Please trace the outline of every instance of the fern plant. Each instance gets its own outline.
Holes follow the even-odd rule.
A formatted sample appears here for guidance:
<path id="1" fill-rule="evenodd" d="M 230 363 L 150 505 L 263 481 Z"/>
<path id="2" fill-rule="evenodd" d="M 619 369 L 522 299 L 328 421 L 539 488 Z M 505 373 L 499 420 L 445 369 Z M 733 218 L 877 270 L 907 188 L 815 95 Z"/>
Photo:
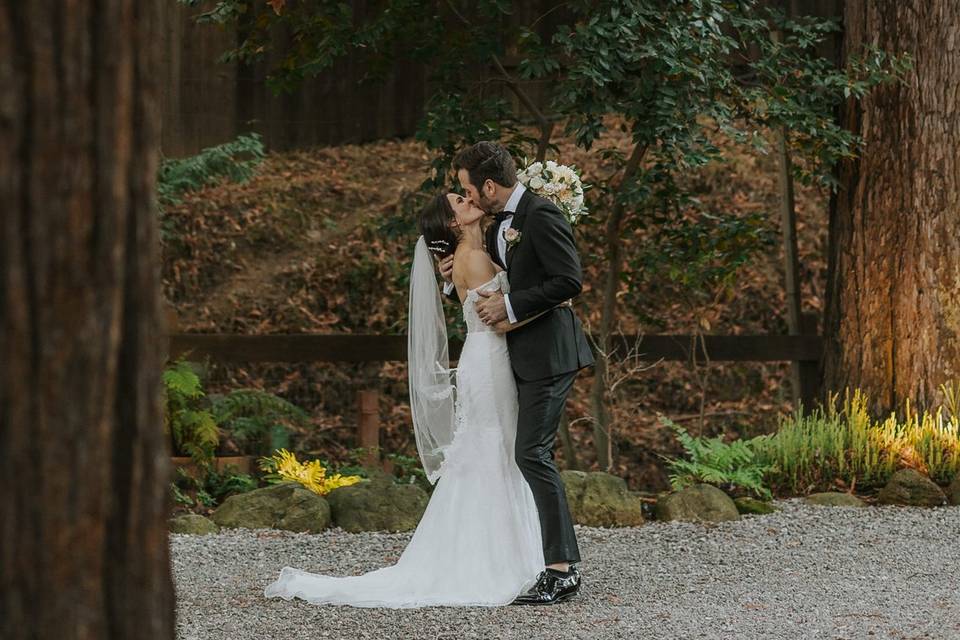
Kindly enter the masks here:
<path id="1" fill-rule="evenodd" d="M 259 134 L 252 133 L 239 136 L 231 142 L 204 149 L 199 154 L 185 158 L 166 158 L 161 161 L 157 176 L 157 205 L 159 216 L 161 239 L 167 243 L 177 237 L 177 230 L 173 219 L 164 215 L 166 208 L 180 203 L 183 194 L 214 184 L 224 177 L 233 182 L 244 182 L 252 177 L 265 156 L 264 146 Z"/>
<path id="2" fill-rule="evenodd" d="M 179 359 L 164 369 L 163 378 L 166 395 L 165 427 L 172 437 L 175 452 L 181 452 L 193 457 L 198 464 L 206 464 L 211 461 L 219 444 L 220 434 L 216 421 L 212 413 L 200 405 L 204 395 L 200 379 L 189 362 Z"/>
<path id="3" fill-rule="evenodd" d="M 250 179 L 265 156 L 265 150 L 260 136 L 255 133 L 241 135 L 231 142 L 204 149 L 198 154 L 184 158 L 164 158 L 158 172 L 157 187 L 158 199 L 161 206 L 178 204 L 183 194 L 215 183 L 224 177 L 233 182 L 243 182 Z"/>
<path id="4" fill-rule="evenodd" d="M 290 446 L 291 425 L 304 426 L 309 423 L 309 415 L 301 408 L 277 396 L 258 389 L 238 389 L 223 395 L 210 395 L 211 410 L 216 422 L 229 432 L 235 441 L 253 454 L 265 455 Z"/>
<path id="5" fill-rule="evenodd" d="M 258 480 L 247 473 L 241 473 L 234 465 L 229 465 L 225 470 L 218 471 L 211 466 L 206 468 L 203 474 L 195 477 L 181 468 L 177 468 L 170 486 L 174 502 L 191 510 L 212 508 L 221 503 L 229 496 L 254 490 L 258 487 Z"/>
<path id="6" fill-rule="evenodd" d="M 755 447 L 765 435 L 749 440 L 724 441 L 722 437 L 707 438 L 690 436 L 687 431 L 662 414 L 657 417 L 663 425 L 672 429 L 685 451 L 688 459 L 672 458 L 660 455 L 667 463 L 672 487 L 676 490 L 698 483 L 705 483 L 720 486 L 738 487 L 752 492 L 768 500 L 773 495 L 764 483 L 763 476 L 770 468 L 758 461 Z"/>

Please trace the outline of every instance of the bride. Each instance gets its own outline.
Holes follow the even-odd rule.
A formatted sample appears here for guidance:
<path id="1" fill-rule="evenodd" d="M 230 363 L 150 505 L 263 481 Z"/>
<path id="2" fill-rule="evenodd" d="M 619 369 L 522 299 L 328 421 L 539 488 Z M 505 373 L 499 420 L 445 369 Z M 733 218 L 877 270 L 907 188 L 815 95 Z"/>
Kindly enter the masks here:
<path id="1" fill-rule="evenodd" d="M 420 237 L 417 244 L 410 279 L 408 350 L 410 401 L 417 445 L 427 478 L 436 485 L 423 517 L 397 563 L 359 576 L 325 576 L 286 566 L 265 591 L 266 597 L 300 598 L 309 602 L 363 607 L 492 606 L 508 604 L 534 584 L 545 563 L 538 514 L 531 490 L 516 464 L 514 456 L 518 401 L 504 332 L 531 321 L 487 327 L 473 308 L 481 290 L 508 292 L 507 274 L 492 261 L 485 250 L 481 223 L 484 213 L 473 201 L 454 193 L 439 195 L 423 209 L 419 221 Z M 453 279 L 468 331 L 456 371 L 449 368 L 446 328 L 431 253 L 440 258 L 454 254 Z M 450 373 L 456 372 L 456 385 L 451 384 Z"/>

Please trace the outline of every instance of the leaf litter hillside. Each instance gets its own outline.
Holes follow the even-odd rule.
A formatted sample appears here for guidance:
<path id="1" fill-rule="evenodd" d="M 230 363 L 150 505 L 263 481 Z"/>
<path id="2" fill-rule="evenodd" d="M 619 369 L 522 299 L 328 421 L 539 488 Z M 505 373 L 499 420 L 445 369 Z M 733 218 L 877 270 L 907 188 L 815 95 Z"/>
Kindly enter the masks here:
<path id="1" fill-rule="evenodd" d="M 165 224 L 176 231 L 165 241 L 163 271 L 165 295 L 178 314 L 178 330 L 191 332 L 280 333 L 404 333 L 406 319 L 407 273 L 415 240 L 416 192 L 426 175 L 430 153 L 416 141 L 386 141 L 378 143 L 269 154 L 256 176 L 244 184 L 224 184 L 191 194 L 165 214 Z M 211 386 L 255 385 L 271 389 L 313 412 L 313 429 L 297 438 L 298 449 L 329 459 L 345 459 L 354 443 L 355 410 L 352 393 L 363 387 L 382 391 L 386 451 L 416 455 L 409 424 L 404 366 L 400 362 L 368 365 L 324 365 L 209 367 Z M 688 363 L 661 363 L 631 376 L 619 388 L 615 409 L 617 470 L 634 488 L 654 490 L 667 486 L 659 455 L 680 450 L 670 431 L 655 421 L 659 411 L 698 433 L 699 385 Z M 751 435 L 773 429 L 778 414 L 791 411 L 787 363 L 714 363 L 709 366 L 706 434 Z M 727 144 L 727 163 L 689 174 L 687 180 L 707 210 L 765 213 L 770 229 L 779 234 L 776 158 Z M 739 274 L 734 289 L 719 301 L 706 332 L 722 334 L 786 333 L 781 250 L 779 246 L 750 262 Z M 804 311 L 820 314 L 825 271 L 826 194 L 817 188 L 797 186 L 797 207 Z M 628 333 L 690 333 L 701 321 L 700 314 L 689 312 L 669 287 L 652 282 L 641 290 L 621 290 L 621 329 Z M 578 313 L 588 327 L 598 325 L 603 270 L 601 210 L 592 210 L 597 223 L 578 226 L 577 235 L 585 270 L 584 292 L 578 301 Z M 590 374 L 581 375 L 568 406 L 573 447 L 582 467 L 594 463 L 589 412 Z M 585 183 L 604 179 L 606 168 L 598 153 L 587 153 L 561 137 L 559 161 L 578 165 Z M 624 243 L 628 252 L 657 245 L 657 235 L 639 230 Z M 463 331 L 455 308 L 447 306 L 451 332 Z M 608 145 L 628 149 L 629 139 L 611 136 Z M 561 465 L 570 463 L 561 447 L 557 450 Z"/>

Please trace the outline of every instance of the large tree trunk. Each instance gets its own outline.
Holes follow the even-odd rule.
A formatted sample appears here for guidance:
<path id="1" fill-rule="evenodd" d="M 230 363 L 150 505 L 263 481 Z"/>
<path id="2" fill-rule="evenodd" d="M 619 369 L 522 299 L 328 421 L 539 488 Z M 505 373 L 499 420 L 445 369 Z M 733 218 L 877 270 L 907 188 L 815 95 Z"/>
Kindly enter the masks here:
<path id="1" fill-rule="evenodd" d="M 859 103 L 847 103 L 843 115 L 846 125 L 865 138 L 865 148 L 856 160 L 843 163 L 839 170 L 842 189 L 831 208 L 829 265 L 825 333 L 824 383 L 826 390 L 862 389 L 870 395 L 875 413 L 903 409 L 905 400 L 918 407 L 940 402 L 938 385 L 960 374 L 960 126 L 957 88 L 960 84 L 960 4 L 952 0 L 906 0 L 902 2 L 851 0 L 845 4 L 845 54 L 871 42 L 890 53 L 909 52 L 915 63 L 904 84 L 880 86 Z"/>
<path id="2" fill-rule="evenodd" d="M 11 639 L 173 638 L 173 594 L 166 527 L 169 505 L 169 459 L 163 438 L 160 400 L 163 339 L 159 298 L 158 235 L 153 202 L 159 127 L 157 100 L 158 0 L 80 0 L 68 2 L 4 0 L 0 11 L 0 329 L 0 638 Z"/>

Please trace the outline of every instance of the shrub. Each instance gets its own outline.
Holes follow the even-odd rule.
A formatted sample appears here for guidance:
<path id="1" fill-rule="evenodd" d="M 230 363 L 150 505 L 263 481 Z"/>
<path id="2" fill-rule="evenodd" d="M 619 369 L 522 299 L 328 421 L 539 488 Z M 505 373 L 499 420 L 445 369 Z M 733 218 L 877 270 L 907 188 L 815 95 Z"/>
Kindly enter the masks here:
<path id="1" fill-rule="evenodd" d="M 165 427 L 172 435 L 174 452 L 189 455 L 199 464 L 204 465 L 211 461 L 219 443 L 220 433 L 216 421 L 210 411 L 200 405 L 204 395 L 200 379 L 189 362 L 178 360 L 165 368 L 162 376 L 166 394 L 164 421 Z"/>
<path id="2" fill-rule="evenodd" d="M 949 482 L 960 470 L 960 418 L 957 388 L 952 384 L 942 386 L 947 404 L 918 414 L 907 404 L 902 421 L 895 413 L 881 420 L 875 420 L 868 413 L 868 397 L 858 389 L 851 397 L 848 391 L 838 409 L 837 395 L 831 396 L 826 408 L 819 408 L 804 416 L 801 409 L 789 417 L 781 419 L 777 432 L 759 443 L 757 452 L 764 463 L 772 466 L 767 478 L 773 486 L 797 493 L 804 493 L 817 488 L 825 488 L 839 481 L 849 486 L 875 487 L 886 483 L 897 469 L 905 467 L 915 468 L 941 483 Z"/>
<path id="3" fill-rule="evenodd" d="M 658 420 L 675 432 L 689 459 L 676 459 L 662 456 L 667 462 L 672 487 L 677 490 L 696 483 L 709 483 L 725 489 L 741 488 L 765 498 L 770 498 L 772 494 L 763 481 L 764 473 L 769 469 L 757 459 L 756 448 L 767 436 L 761 436 L 748 440 L 736 440 L 725 443 L 722 437 L 707 438 L 691 436 L 682 428 L 661 414 Z"/>

